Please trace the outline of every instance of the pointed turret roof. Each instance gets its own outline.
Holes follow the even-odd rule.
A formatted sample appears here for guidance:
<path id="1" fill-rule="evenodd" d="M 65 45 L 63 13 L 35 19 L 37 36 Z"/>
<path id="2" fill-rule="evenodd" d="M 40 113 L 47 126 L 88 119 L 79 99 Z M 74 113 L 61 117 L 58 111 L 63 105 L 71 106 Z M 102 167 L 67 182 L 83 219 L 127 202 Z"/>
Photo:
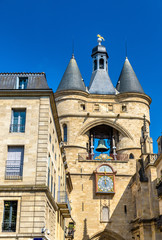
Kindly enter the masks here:
<path id="1" fill-rule="evenodd" d="M 79 69 L 76 61 L 74 57 L 74 55 L 72 55 L 72 57 L 68 65 L 60 83 L 57 89 L 57 91 L 68 90 L 75 90 L 86 91 L 85 85 Z"/>
<path id="2" fill-rule="evenodd" d="M 94 71 L 92 74 L 90 83 L 89 88 L 89 92 L 93 94 L 115 94 L 115 89 L 112 83 L 107 71 L 98 69 L 99 70 Z"/>
<path id="3" fill-rule="evenodd" d="M 126 57 L 122 70 L 120 74 L 119 80 L 118 80 L 116 88 L 120 93 L 127 92 L 131 92 L 144 93 L 143 89 L 133 69 L 127 57 Z"/>

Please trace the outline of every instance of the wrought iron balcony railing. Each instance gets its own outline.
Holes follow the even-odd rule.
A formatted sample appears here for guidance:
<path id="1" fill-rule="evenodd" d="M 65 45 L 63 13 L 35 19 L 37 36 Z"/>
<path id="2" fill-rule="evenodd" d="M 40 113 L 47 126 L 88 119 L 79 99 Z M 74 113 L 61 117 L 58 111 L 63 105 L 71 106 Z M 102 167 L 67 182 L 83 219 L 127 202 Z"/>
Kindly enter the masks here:
<path id="1" fill-rule="evenodd" d="M 25 124 L 11 124 L 10 127 L 10 132 L 25 132 Z"/>
<path id="2" fill-rule="evenodd" d="M 16 222 L 10 222 L 6 221 L 2 223 L 2 231 L 5 232 L 16 232 Z"/>
<path id="3" fill-rule="evenodd" d="M 24 165 L 20 164 L 20 160 L 8 160 L 7 159 L 6 164 L 5 179 L 22 179 L 23 171 L 23 166 Z"/>
<path id="4" fill-rule="evenodd" d="M 71 208 L 68 197 L 66 191 L 58 191 L 58 199 L 57 203 L 59 207 L 61 212 L 63 213 L 64 217 L 69 217 L 69 214 L 71 214 Z"/>
<path id="5" fill-rule="evenodd" d="M 65 238 L 72 239 L 74 239 L 74 229 L 70 228 L 66 228 L 65 234 Z"/>
<path id="6" fill-rule="evenodd" d="M 87 153 L 79 153 L 78 156 L 78 160 L 96 160 L 100 161 L 98 160 L 105 161 L 115 160 L 124 161 L 128 161 L 129 157 L 128 159 L 128 154 L 117 154 L 115 155 L 111 154 L 109 155 L 105 153 L 93 153 L 95 154 Z"/>

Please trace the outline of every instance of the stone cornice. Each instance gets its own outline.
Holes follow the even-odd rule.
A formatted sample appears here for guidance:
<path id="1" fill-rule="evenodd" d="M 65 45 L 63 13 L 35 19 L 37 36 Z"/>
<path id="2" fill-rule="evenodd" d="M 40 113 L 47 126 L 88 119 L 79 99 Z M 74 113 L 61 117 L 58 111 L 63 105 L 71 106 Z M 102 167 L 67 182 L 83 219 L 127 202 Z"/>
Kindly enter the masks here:
<path id="1" fill-rule="evenodd" d="M 6 89 L 8 90 L 4 89 L 5 90 L 0 89 L 0 97 L 37 97 L 46 96 L 50 96 L 51 93 L 53 93 L 52 89 L 44 89 L 44 90 L 42 89 L 38 90 L 34 89 L 23 90 L 11 89 Z"/>
<path id="2" fill-rule="evenodd" d="M 148 102 L 150 106 L 152 100 L 148 95 L 140 93 L 128 93 L 130 92 L 125 93 L 121 93 L 114 95 L 105 95 L 91 94 L 87 92 L 79 91 L 69 90 L 65 90 L 67 91 L 63 91 L 57 92 L 55 94 L 55 98 L 66 96 L 78 95 L 93 99 L 94 98 L 101 99 L 99 98 L 106 99 L 123 99 L 132 97 L 133 98 L 135 97 L 142 98 Z"/>
<path id="3" fill-rule="evenodd" d="M 56 211 L 58 210 L 58 207 L 51 193 L 52 192 L 50 192 L 48 187 L 44 185 L 1 185 L 0 188 L 0 192 L 42 192 L 46 193 L 47 196 L 50 201 L 50 202 L 53 206 Z"/>

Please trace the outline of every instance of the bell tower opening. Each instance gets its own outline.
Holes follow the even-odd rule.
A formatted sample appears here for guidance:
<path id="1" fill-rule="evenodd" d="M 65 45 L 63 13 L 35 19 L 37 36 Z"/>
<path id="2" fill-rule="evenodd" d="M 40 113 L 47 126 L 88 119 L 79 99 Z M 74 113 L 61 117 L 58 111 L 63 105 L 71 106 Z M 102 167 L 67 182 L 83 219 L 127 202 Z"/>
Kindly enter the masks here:
<path id="1" fill-rule="evenodd" d="M 78 159 L 81 160 L 101 160 L 105 161 L 109 160 L 113 160 L 128 161 L 128 154 L 123 153 L 118 151 L 119 144 L 120 140 L 125 136 L 119 130 L 110 126 L 106 124 L 101 124 L 91 128 L 84 133 L 86 135 L 87 141 L 85 145 L 86 145 L 86 152 L 82 152 L 78 153 Z"/>
<path id="2" fill-rule="evenodd" d="M 109 159 L 115 160 L 117 159 L 116 146 L 118 144 L 119 140 L 119 135 L 120 135 L 119 131 L 115 129 L 110 126 L 104 124 L 93 127 L 87 133 L 89 137 L 89 140 L 87 150 L 89 159 L 95 159 L 100 158 L 104 156 L 108 158 Z"/>

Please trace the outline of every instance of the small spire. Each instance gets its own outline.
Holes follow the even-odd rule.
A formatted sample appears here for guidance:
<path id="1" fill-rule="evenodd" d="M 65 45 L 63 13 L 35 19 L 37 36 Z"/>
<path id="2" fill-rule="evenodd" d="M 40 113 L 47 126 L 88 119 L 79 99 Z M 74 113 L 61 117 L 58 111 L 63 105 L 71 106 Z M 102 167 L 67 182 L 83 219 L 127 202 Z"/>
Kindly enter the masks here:
<path id="1" fill-rule="evenodd" d="M 74 40 L 73 38 L 72 45 L 72 58 L 74 59 L 75 58 L 74 55 Z"/>
<path id="2" fill-rule="evenodd" d="M 127 56 L 127 41 L 125 41 L 125 51 L 126 59 L 128 59 Z"/>

